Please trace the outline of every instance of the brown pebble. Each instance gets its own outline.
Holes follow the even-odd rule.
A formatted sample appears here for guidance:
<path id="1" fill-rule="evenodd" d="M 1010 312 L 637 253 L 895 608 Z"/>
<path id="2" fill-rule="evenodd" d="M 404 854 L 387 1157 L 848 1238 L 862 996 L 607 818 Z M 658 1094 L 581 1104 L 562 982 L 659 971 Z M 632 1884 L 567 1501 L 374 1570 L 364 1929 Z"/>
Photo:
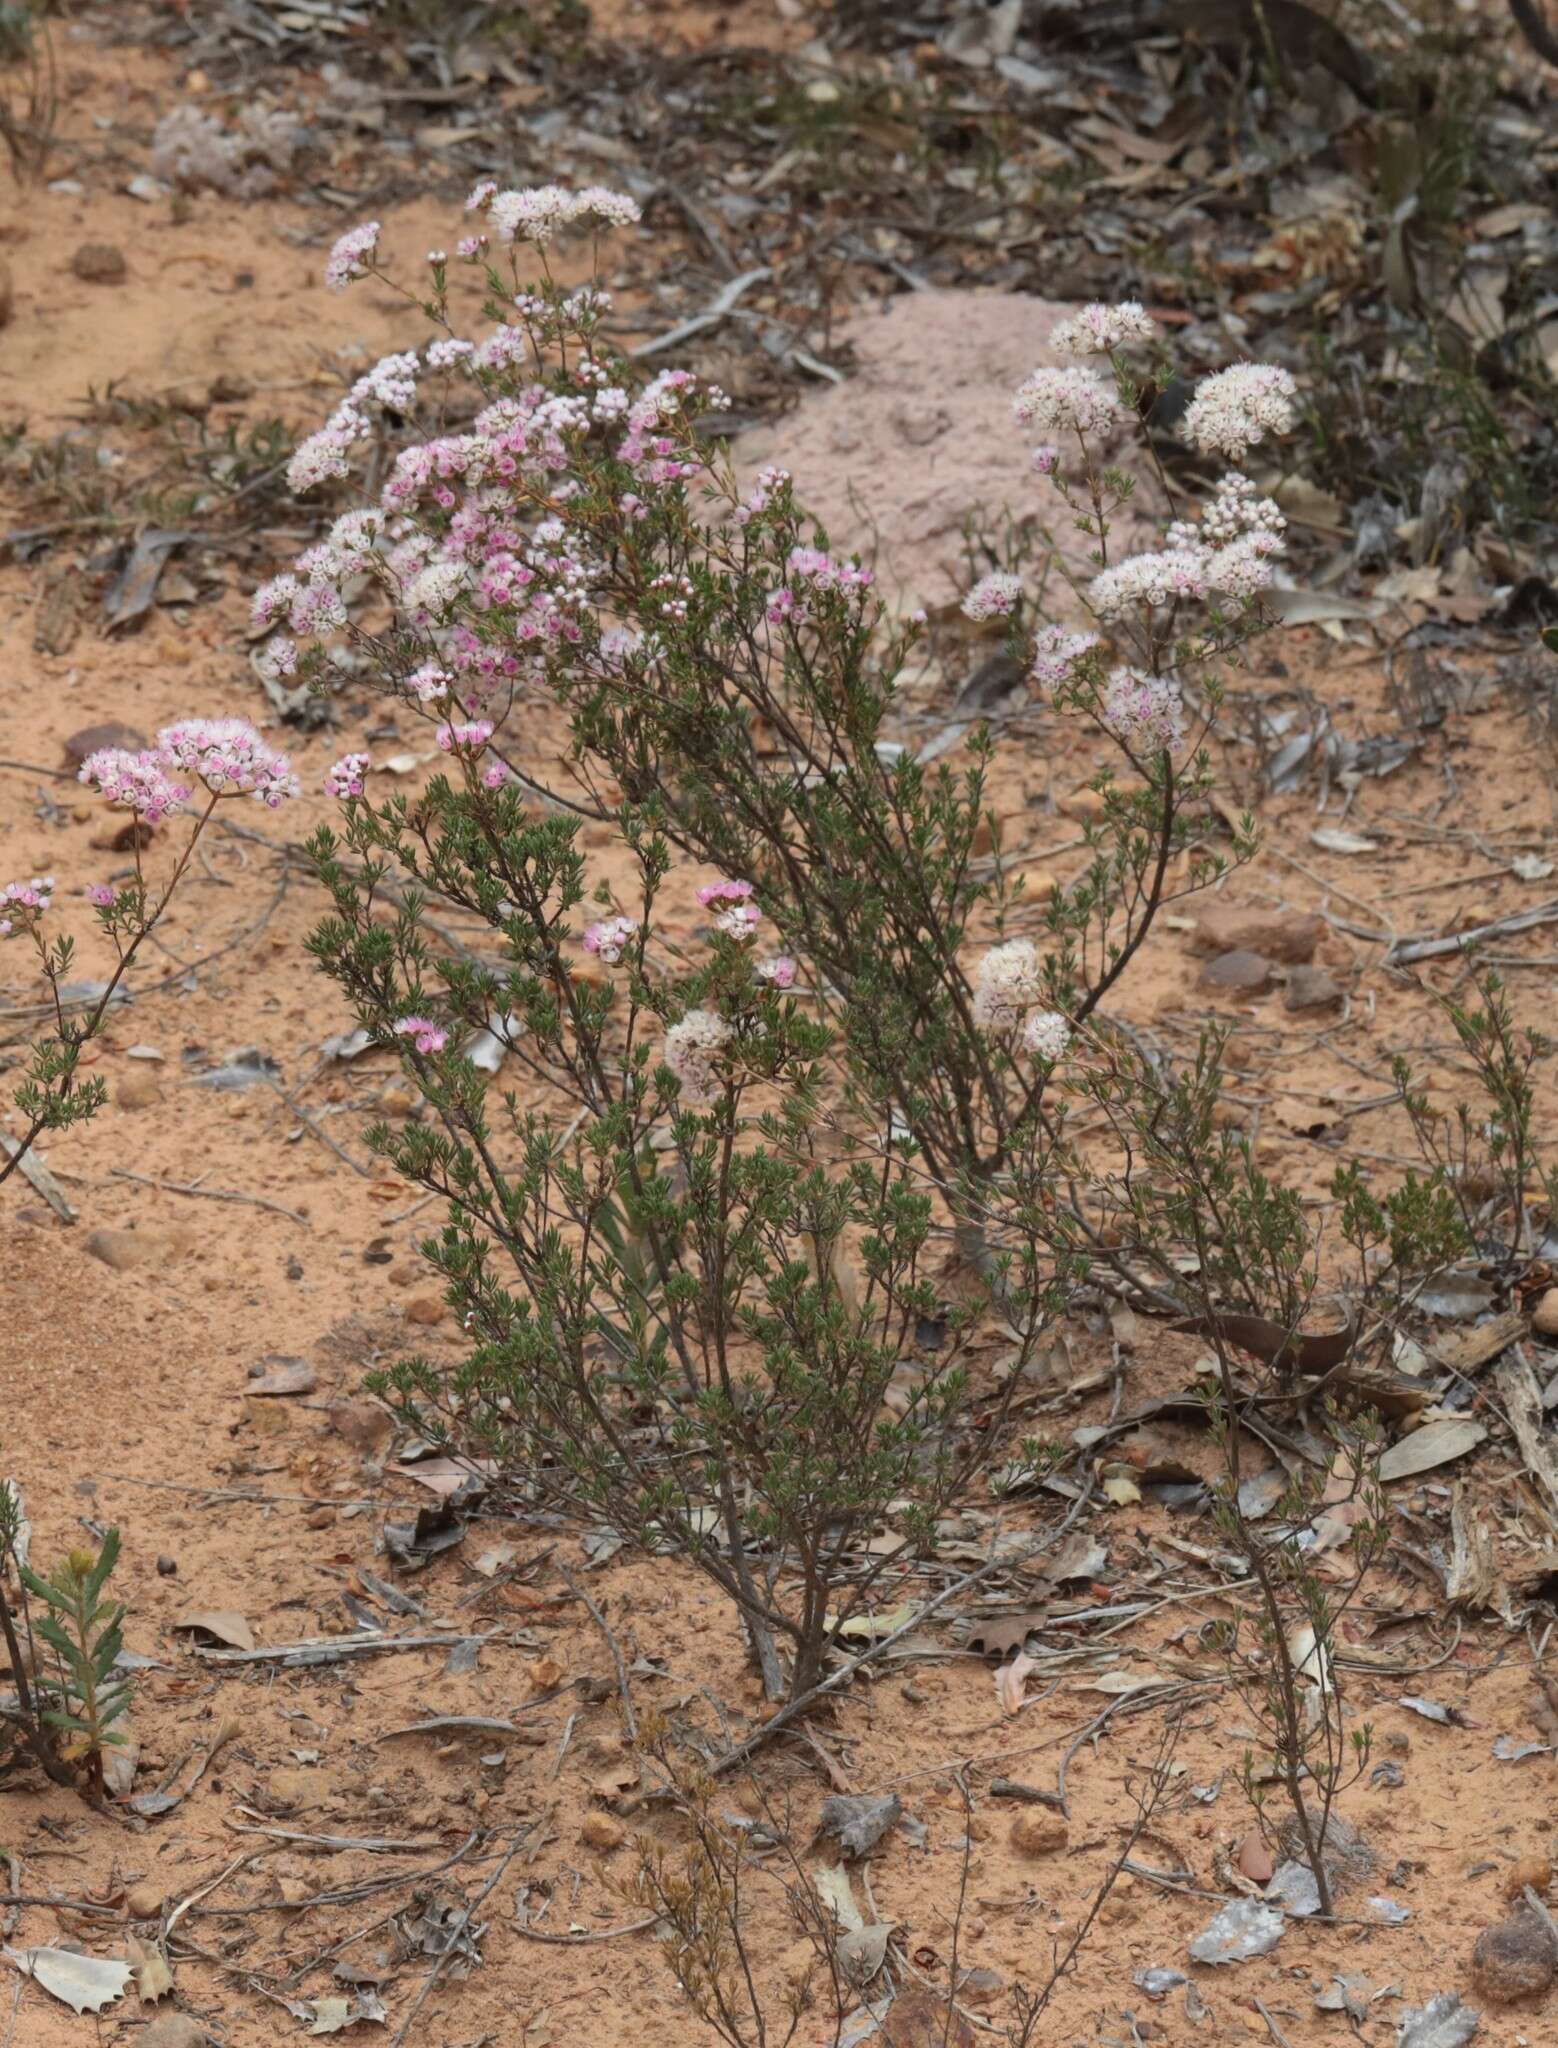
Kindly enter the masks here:
<path id="1" fill-rule="evenodd" d="M 448 1313 L 447 1303 L 435 1296 L 417 1296 L 405 1303 L 404 1314 L 407 1322 L 415 1325 L 431 1327 L 444 1321 Z"/>
<path id="2" fill-rule="evenodd" d="M 116 1270 L 124 1271 L 164 1264 L 171 1259 L 189 1254 L 199 1246 L 200 1235 L 191 1225 L 173 1225 L 135 1228 L 104 1227 L 91 1232 L 83 1242 L 82 1250 Z"/>
<path id="3" fill-rule="evenodd" d="M 1536 1334 L 1549 1338 L 1558 1337 L 1558 1287 L 1545 1289 L 1536 1302 L 1532 1311 L 1532 1328 Z"/>
<path id="4" fill-rule="evenodd" d="M 117 284 L 123 282 L 127 275 L 126 259 L 121 249 L 116 244 L 88 242 L 78 246 L 71 259 L 71 270 L 78 279 L 91 283 L 104 284 Z"/>
<path id="5" fill-rule="evenodd" d="M 178 1568 L 176 1559 L 166 1554 L 159 1554 L 156 1559 L 156 1570 L 160 1576 L 169 1577 L 176 1575 Z"/>
<path id="6" fill-rule="evenodd" d="M 375 1402 L 363 1399 L 348 1399 L 333 1402 L 326 1413 L 330 1429 L 361 1454 L 369 1456 L 384 1448 L 394 1434 L 393 1418 Z"/>
<path id="7" fill-rule="evenodd" d="M 333 1526 L 336 1518 L 334 1509 L 324 1505 L 311 1511 L 306 1518 L 306 1526 L 312 1530 L 322 1530 Z"/>
<path id="8" fill-rule="evenodd" d="M 627 1831 L 621 1823 L 605 1813 L 592 1812 L 587 1814 L 580 1828 L 579 1839 L 583 1845 L 602 1854 L 609 1854 L 622 1846 L 627 1838 Z"/>
<path id="9" fill-rule="evenodd" d="M 131 1919 L 141 1921 L 153 1919 L 160 1916 L 164 1901 L 164 1892 L 162 1887 L 148 1881 L 143 1881 L 130 1887 L 126 1894 L 126 1907 Z"/>
<path id="10" fill-rule="evenodd" d="M 1326 969 L 1310 965 L 1295 966 L 1287 977 L 1283 1007 L 1290 1013 L 1320 1012 L 1339 1009 L 1343 1005 L 1345 993 L 1340 983 Z"/>
<path id="11" fill-rule="evenodd" d="M 1027 1809 L 1013 1817 L 1008 1836 L 1011 1847 L 1019 1854 L 1032 1857 L 1049 1855 L 1065 1849 L 1069 1839 L 1069 1830 L 1066 1821 L 1060 1815 L 1040 1809 Z"/>
<path id="12" fill-rule="evenodd" d="M 162 1101 L 162 1090 L 158 1076 L 154 1071 L 132 1068 L 113 1081 L 112 1098 L 117 1107 L 127 1111 L 137 1111 L 154 1106 Z"/>
<path id="13" fill-rule="evenodd" d="M 1190 947 L 1196 953 L 1214 955 L 1239 950 L 1256 952 L 1269 959 L 1293 966 L 1311 961 L 1324 929 L 1320 918 L 1310 914 L 1218 903 L 1198 913 Z"/>
<path id="14" fill-rule="evenodd" d="M 1532 1854 L 1519 1858 L 1504 1878 L 1502 1887 L 1504 1898 L 1514 1901 L 1521 1899 L 1527 1886 L 1540 1897 L 1544 1897 L 1552 1881 L 1552 1863 L 1546 1855 Z"/>
<path id="15" fill-rule="evenodd" d="M 1530 1911 L 1515 1914 L 1484 1929 L 1476 1941 L 1471 1958 L 1471 1972 L 1478 1990 L 1492 2002 L 1506 2004 L 1545 1994 L 1558 1974 L 1558 1947 L 1544 1923 Z"/>
<path id="16" fill-rule="evenodd" d="M 1207 962 L 1198 976 L 1197 985 L 1201 989 L 1222 994 L 1257 995 L 1266 992 L 1272 984 L 1272 970 L 1270 962 L 1261 955 L 1246 950 L 1234 950 L 1219 955 Z"/>
<path id="17" fill-rule="evenodd" d="M 204 2048 L 210 2038 L 203 2027 L 188 2015 L 171 2012 L 157 2017 L 140 2037 L 139 2048 Z"/>
<path id="18" fill-rule="evenodd" d="M 63 742 L 67 765 L 79 768 L 92 753 L 111 748 L 134 752 L 145 750 L 149 743 L 145 735 L 137 729 L 115 721 L 88 726 L 73 733 Z"/>

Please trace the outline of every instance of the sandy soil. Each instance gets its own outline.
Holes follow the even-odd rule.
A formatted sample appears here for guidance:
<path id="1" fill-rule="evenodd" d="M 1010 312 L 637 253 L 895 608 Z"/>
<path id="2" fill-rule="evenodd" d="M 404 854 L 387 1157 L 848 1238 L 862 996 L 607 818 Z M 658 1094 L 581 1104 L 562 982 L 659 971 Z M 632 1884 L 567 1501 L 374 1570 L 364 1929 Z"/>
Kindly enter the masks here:
<path id="1" fill-rule="evenodd" d="M 413 1576 L 392 1566 L 379 1530 L 432 1500 L 359 1390 L 363 1370 L 410 1347 L 452 1360 L 460 1338 L 415 1249 L 436 1215 L 368 1158 L 359 1134 L 371 1115 L 408 1111 L 400 1072 L 380 1055 L 336 1063 L 321 1048 L 349 1022 L 303 952 L 316 905 L 295 849 L 327 811 L 320 774 L 374 719 L 361 705 L 333 733 L 286 735 L 306 796 L 217 837 L 161 931 L 159 957 L 92 1056 L 111 1097 L 100 1123 L 46 1155 L 77 1214 L 68 1227 L 14 1180 L 6 1190 L 0 1467 L 21 1480 L 42 1558 L 109 1523 L 122 1529 L 129 1645 L 150 1660 L 134 1701 L 138 1792 L 224 1738 L 200 1785 L 162 1819 L 90 1811 L 67 1790 L 9 1789 L 0 1797 L 0 1838 L 33 1894 L 79 1903 L 22 1906 L 8 1940 L 122 1954 L 126 1930 L 198 1898 L 176 1929 L 176 2001 L 232 2048 L 297 2037 L 305 2024 L 256 1987 L 293 1974 L 295 1999 L 331 1996 L 341 1956 L 382 1975 L 392 2039 L 429 1967 L 393 1922 L 436 1888 L 406 1877 L 465 1851 L 436 1896 L 473 1901 L 516 1823 L 535 1830 L 484 1906 L 483 1966 L 435 1989 L 410 2038 L 421 2044 L 703 2044 L 649 1933 L 575 1949 L 529 1938 L 515 1900 L 544 1934 L 594 1933 L 627 1922 L 632 1830 L 670 1842 L 673 1824 L 640 1804 L 606 1647 L 557 1568 L 585 1569 L 574 1531 L 477 1519 L 460 1547 Z M 1211 2016 L 1193 2025 L 1180 1989 L 1158 2004 L 1131 1981 L 1143 1966 L 1178 1967 L 1215 1901 L 1131 1877 L 1120 1886 L 1042 2026 L 1049 2043 L 1141 2041 L 1342 2041 L 1348 2023 L 1313 2006 L 1333 1972 L 1360 1970 L 1385 1989 L 1357 2038 L 1393 2042 L 1403 2007 L 1468 1984 L 1466 1960 L 1516 1861 L 1550 1852 L 1553 1758 L 1493 1761 L 1496 1734 L 1534 1741 L 1530 1648 L 1496 1624 L 1447 1617 L 1437 1580 L 1403 1552 L 1379 1578 L 1352 1640 L 1354 1702 L 1405 1783 L 1359 1785 L 1344 1806 L 1373 1848 L 1376 1873 L 1335 1928 L 1292 1927 L 1276 1954 L 1235 1971 L 1193 1970 Z M 1237 1010 L 1245 1066 L 1235 1092 L 1266 1158 L 1319 1198 L 1342 1142 L 1399 1155 L 1402 1132 L 1363 1106 L 1382 1092 L 1388 1048 L 1415 1044 L 1449 1099 L 1456 1090 L 1424 989 L 1454 983 L 1455 963 L 1394 977 L 1347 927 L 1448 930 L 1546 901 L 1506 860 L 1551 846 L 1550 760 L 1523 705 L 1492 686 L 1494 650 L 1464 658 L 1465 698 L 1393 777 L 1362 781 L 1344 825 L 1376 846 L 1349 856 L 1316 845 L 1313 788 L 1264 803 L 1265 851 L 1236 884 L 1241 901 L 1330 913 L 1318 958 L 1346 987 L 1346 1009 L 1318 1022 L 1285 1012 L 1278 990 Z M 757 1784 L 804 1852 L 826 1791 L 899 1792 L 924 1841 L 893 1833 L 871 1863 L 873 1899 L 931 1982 L 947 1985 L 960 1889 L 959 1967 L 1040 1983 L 1079 1922 L 1130 1821 L 1124 1776 L 1152 1755 L 1159 1715 L 1118 1716 L 1071 1760 L 1065 1853 L 1020 1854 L 993 1776 L 1053 1787 L 1057 1763 L 1109 1701 L 1106 1663 L 1056 1667 L 1028 1711 L 1002 1716 L 986 1660 L 938 1627 L 935 1657 L 891 1667 L 761 1764 Z M 246 389 L 233 414 L 310 419 L 347 374 L 404 334 L 404 312 L 382 293 L 326 294 L 318 269 L 339 218 L 290 202 L 192 201 L 183 220 L 93 183 L 83 193 L 36 192 L 4 231 L 17 308 L 0 341 L 0 420 L 53 431 L 111 379 L 144 393 L 205 392 L 219 375 Z M 182 710 L 269 716 L 245 657 L 246 596 L 281 537 L 262 538 L 219 593 L 108 640 L 88 603 L 66 653 L 36 651 L 40 566 L 0 567 L 0 874 L 56 873 L 87 976 L 103 966 L 71 895 L 121 868 L 96 810 L 61 772 L 68 735 L 105 719 L 148 731 Z M 1217 1895 L 1250 1816 L 1235 1783 L 1243 1718 L 1196 1633 L 1226 1609 L 1202 1554 L 1208 1535 L 1148 1501 L 1095 1516 L 1104 1562 L 1060 1591 L 1003 1586 L 1051 1603 L 1050 1647 L 1117 1652 L 1125 1669 L 1189 1689 L 1178 1798 L 1137 1857 Z M 631 1666 L 638 1705 L 740 1733 L 764 1711 L 729 1615 L 690 1573 L 616 1559 L 588 1577 Z M 203 1662 L 181 1618 L 230 1610 L 264 1647 L 349 1631 L 348 1596 L 379 1604 L 361 1574 L 391 1582 L 422 1611 L 393 1629 L 487 1636 L 474 1672 L 450 1674 L 446 1645 L 297 1672 Z M 1010 847 L 1038 873 L 1070 873 L 1092 756 L 1075 732 L 1030 711 L 1010 727 L 1000 796 Z M 1268 648 L 1252 681 L 1304 686 L 1355 736 L 1400 731 L 1374 639 L 1298 628 Z M 1133 982 L 1126 1013 L 1188 1038 L 1207 1006 L 1183 920 L 1168 922 Z M 111 104 L 151 119 L 174 84 L 155 60 L 75 42 L 72 124 Z M 854 464 L 827 395 L 763 447 L 841 501 Z M 1530 1560 L 1552 1532 L 1531 1486 L 1493 1449 L 1480 1461 L 1506 1570 Z M 1109 1413 L 1108 1337 L 1079 1330 L 1066 1381 L 1041 1389 L 1057 1434 Z M 19 1980 L 0 1982 L 0 2043 L 65 2048 L 91 2026 Z M 1129 1364 L 1132 1402 L 1185 1385 L 1196 1347 L 1147 1330 Z M 1551 1015 L 1553 960 L 1541 929 L 1506 943 L 1521 1014 Z M 448 235 L 449 197 L 426 193 L 386 214 L 387 235 L 410 248 Z M 765 1978 L 777 1989 L 797 1943 L 776 1889 L 754 1909 Z M 276 1083 L 229 1094 L 200 1085 L 202 1070 L 252 1045 L 276 1065 Z M 274 1354 L 307 1361 L 315 1384 L 294 1398 L 248 1395 L 251 1367 Z M 1486 2014 L 1478 2041 L 1506 2048 L 1548 2037 L 1552 2008 Z M 1447 1489 L 1440 1474 L 1397 1499 L 1419 1542 L 1439 1540 Z M 519 1736 L 397 1734 L 433 1714 L 514 1718 Z M 83 240 L 123 247 L 123 284 L 79 283 L 68 258 Z M 8 953 L 3 998 L 11 1053 L 36 993 Z M 1128 1598 L 1151 1609 L 1118 1635 L 1066 1616 Z M 103 2014 L 95 2038 L 130 2045 L 142 2036 L 134 1997 Z M 1398 1703 L 1421 1693 L 1465 1714 L 1465 1726 L 1434 1726 Z M 1411 1916 L 1397 1928 L 1369 1925 L 1363 1892 L 1395 1899 Z M 134 1233 L 124 1271 L 94 1255 L 95 1232 Z M 392 1889 L 313 1907 L 311 1897 L 395 1879 Z M 732 1784 L 721 1806 L 761 1812 L 754 1788 Z M 802 2018 L 801 2042 L 826 2040 L 821 2007 Z M 380 1852 L 286 1836 L 400 1842 Z"/>

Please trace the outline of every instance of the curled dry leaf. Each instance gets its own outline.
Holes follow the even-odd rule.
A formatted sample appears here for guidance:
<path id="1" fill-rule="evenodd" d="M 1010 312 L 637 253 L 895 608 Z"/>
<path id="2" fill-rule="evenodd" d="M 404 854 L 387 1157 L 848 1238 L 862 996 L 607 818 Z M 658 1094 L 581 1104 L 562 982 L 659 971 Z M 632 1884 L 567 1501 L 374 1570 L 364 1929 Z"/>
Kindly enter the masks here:
<path id="1" fill-rule="evenodd" d="M 998 1668 L 995 1674 L 995 1687 L 1002 1710 L 1009 1715 L 1017 1713 L 1024 1704 L 1026 1681 L 1029 1674 L 1039 1668 L 1037 1661 L 1025 1654 L 1020 1654 Z"/>
<path id="2" fill-rule="evenodd" d="M 225 1610 L 195 1610 L 186 1614 L 172 1625 L 175 1632 L 192 1634 L 201 1638 L 207 1638 L 226 1647 L 252 1651 L 256 1646 L 251 1627 L 245 1617 L 235 1611 Z"/>
<path id="3" fill-rule="evenodd" d="M 126 1938 L 139 1999 L 144 2004 L 153 2004 L 172 1993 L 175 1980 L 164 1952 L 158 1943 L 144 1943 L 132 1933 Z"/>

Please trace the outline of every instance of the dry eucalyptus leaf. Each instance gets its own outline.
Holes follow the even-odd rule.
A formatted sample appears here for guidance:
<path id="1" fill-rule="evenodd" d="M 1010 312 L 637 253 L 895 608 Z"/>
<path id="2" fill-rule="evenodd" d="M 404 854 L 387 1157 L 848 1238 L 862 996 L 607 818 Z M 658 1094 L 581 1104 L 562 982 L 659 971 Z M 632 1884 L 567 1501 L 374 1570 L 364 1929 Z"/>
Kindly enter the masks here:
<path id="1" fill-rule="evenodd" d="M 123 1995 L 132 1977 L 130 1965 L 120 1959 L 96 1958 L 65 1949 L 37 1948 L 19 1951 L 6 1946 L 4 1953 L 24 1974 L 32 1977 L 50 1994 L 79 2013 L 90 2011 L 95 2013 Z"/>
<path id="2" fill-rule="evenodd" d="M 888 1924 L 878 1923 L 845 1933 L 836 1943 L 836 1955 L 843 1974 L 850 1983 L 862 1988 L 870 1983 L 879 1972 L 885 1959 L 891 1928 Z"/>
<path id="3" fill-rule="evenodd" d="M 819 1897 L 832 1911 L 839 1926 L 847 1932 L 859 1932 L 864 1928 L 865 1922 L 854 1897 L 849 1877 L 842 1865 L 820 1867 L 814 1874 L 813 1885 Z"/>
<path id="4" fill-rule="evenodd" d="M 308 2029 L 310 2036 L 328 2035 L 340 2032 L 361 2022 L 369 2022 L 382 2025 L 387 2022 L 387 2012 L 381 2000 L 371 1991 L 360 1991 L 355 1999 L 332 1997 L 313 2001 L 314 2022 Z"/>
<path id="5" fill-rule="evenodd" d="M 1429 1422 L 1391 1446 L 1380 1459 L 1377 1473 L 1381 1481 L 1389 1482 L 1418 1475 L 1464 1456 L 1486 1439 L 1487 1431 L 1482 1424 L 1460 1417 L 1442 1417 Z"/>
<path id="6" fill-rule="evenodd" d="M 144 2004 L 152 2004 L 169 1995 L 175 1988 L 171 1969 L 161 1946 L 155 1942 L 143 1943 L 132 1933 L 127 1939 L 139 1999 Z"/>
<path id="7" fill-rule="evenodd" d="M 1244 1899 L 1225 1906 L 1190 1944 L 1189 1952 L 1192 1960 L 1211 1965 L 1233 1964 L 1269 1953 L 1283 1936 L 1286 1924 L 1284 1914 L 1274 1907 L 1255 1900 Z"/>
<path id="8" fill-rule="evenodd" d="M 1014 1650 L 1021 1650 L 1030 1634 L 1036 1633 L 1043 1627 L 1047 1611 L 1040 1609 L 1027 1609 L 1018 1613 L 988 1617 L 975 1623 L 967 1639 L 968 1647 L 979 1650 L 988 1656 L 1004 1657 Z"/>
<path id="9" fill-rule="evenodd" d="M 194 1610 L 172 1624 L 175 1632 L 193 1634 L 209 1638 L 222 1645 L 240 1650 L 253 1650 L 256 1646 L 251 1627 L 245 1617 L 235 1611 L 225 1610 Z"/>
<path id="10" fill-rule="evenodd" d="M 1474 2038 L 1480 2023 L 1480 2014 L 1464 2005 L 1457 1993 L 1444 1992 L 1433 1996 L 1425 2007 L 1418 2009 L 1409 2008 L 1403 2015 L 1397 2035 L 1397 2048 L 1462 2048 Z"/>
<path id="11" fill-rule="evenodd" d="M 876 1846 L 901 1815 L 901 1804 L 895 1793 L 881 1796 L 830 1796 L 822 1802 L 819 1825 L 821 1833 L 834 1835 L 847 1857 L 856 1858 L 864 1857 Z"/>
<path id="12" fill-rule="evenodd" d="M 1330 827 L 1316 827 L 1309 834 L 1311 843 L 1329 852 L 1344 855 L 1358 855 L 1379 850 L 1379 842 L 1338 828 Z"/>

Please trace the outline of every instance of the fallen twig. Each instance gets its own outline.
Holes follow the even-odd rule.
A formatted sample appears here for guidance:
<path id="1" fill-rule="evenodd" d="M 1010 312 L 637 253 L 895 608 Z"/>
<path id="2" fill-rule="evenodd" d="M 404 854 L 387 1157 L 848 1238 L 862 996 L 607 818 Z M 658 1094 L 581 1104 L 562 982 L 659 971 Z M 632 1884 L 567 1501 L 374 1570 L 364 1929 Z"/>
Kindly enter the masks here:
<path id="1" fill-rule="evenodd" d="M 464 1924 L 468 1927 L 478 1911 L 500 1881 L 522 1846 L 550 1817 L 550 1808 L 547 1814 L 520 1830 L 488 1880 L 464 1916 Z M 445 1969 L 458 1949 L 452 1942 L 437 1956 L 419 1993 L 390 2043 L 390 2048 L 402 2048 L 412 2025 Z"/>
<path id="2" fill-rule="evenodd" d="M 998 1570 L 1018 1570 L 1054 1547 L 1068 1534 L 1093 1496 L 1091 1479 L 1056 1528 L 1017 1553 L 996 1556 L 942 1589 L 908 1620 L 799 1697 L 785 1705 L 744 1740 L 711 1761 L 706 1768 L 711 1776 L 718 1776 L 742 1764 L 820 1699 L 839 1691 L 866 1666 L 876 1661 L 904 1636 L 923 1625 L 929 1615 Z"/>
<path id="3" fill-rule="evenodd" d="M 301 1225 L 307 1225 L 309 1219 L 299 1212 L 266 1198 L 240 1191 L 203 1188 L 194 1184 L 182 1184 L 140 1175 L 126 1169 L 116 1167 L 110 1170 L 113 1177 L 167 1192 L 193 1197 L 249 1205 L 281 1215 Z"/>
<path id="4" fill-rule="evenodd" d="M 0 1145 L 12 1159 L 20 1152 L 19 1169 L 35 1190 L 62 1221 L 70 1225 L 76 1221 L 76 1214 L 55 1177 L 30 1148 L 23 1151 L 18 1142 L 0 1132 Z"/>
<path id="5" fill-rule="evenodd" d="M 610 1929 L 566 1934 L 555 1934 L 538 1929 L 517 1920 L 513 1923 L 514 1931 L 528 1939 L 552 1945 L 570 1946 L 601 1942 L 648 1930 L 656 1925 L 660 1915 L 650 1914 L 634 1922 Z"/>
<path id="6" fill-rule="evenodd" d="M 613 1660 L 622 1707 L 626 1734 L 631 1743 L 637 1740 L 637 1722 L 625 1662 L 619 1645 L 602 1612 L 566 1565 L 559 1565 L 559 1571 L 575 1597 L 583 1604 L 606 1643 Z"/>
<path id="7" fill-rule="evenodd" d="M 1484 938 L 1518 933 L 1558 921 L 1558 901 L 1553 901 L 1527 911 L 1514 913 L 1448 936 L 1399 941 L 1390 946 L 1381 963 L 1385 966 L 1400 966 L 1423 960 L 1467 951 Z"/>
<path id="8" fill-rule="evenodd" d="M 354 1903 L 389 1890 L 418 1883 L 439 1875 L 461 1862 L 483 1839 L 481 1830 L 472 1832 L 455 1852 L 438 1865 L 399 1872 L 354 1886 L 325 1891 L 297 1900 L 274 1899 L 227 1907 L 186 1904 L 186 1910 L 201 1917 L 241 1917 L 263 1912 L 301 1913 L 319 1906 Z"/>
<path id="9" fill-rule="evenodd" d="M 449 1648 L 468 1641 L 491 1641 L 491 1634 L 475 1637 L 465 1634 L 439 1633 L 404 1637 L 376 1636 L 341 1640 L 317 1639 L 279 1647 L 248 1650 L 194 1645 L 195 1655 L 206 1662 L 233 1665 L 273 1663 L 287 1669 L 320 1667 L 348 1661 L 358 1657 L 430 1648 Z"/>
<path id="10" fill-rule="evenodd" d="M 732 279 L 703 312 L 684 320 L 662 334 L 629 350 L 630 357 L 641 358 L 660 353 L 721 322 L 733 309 L 748 289 L 772 276 L 771 266 L 760 266 Z"/>

